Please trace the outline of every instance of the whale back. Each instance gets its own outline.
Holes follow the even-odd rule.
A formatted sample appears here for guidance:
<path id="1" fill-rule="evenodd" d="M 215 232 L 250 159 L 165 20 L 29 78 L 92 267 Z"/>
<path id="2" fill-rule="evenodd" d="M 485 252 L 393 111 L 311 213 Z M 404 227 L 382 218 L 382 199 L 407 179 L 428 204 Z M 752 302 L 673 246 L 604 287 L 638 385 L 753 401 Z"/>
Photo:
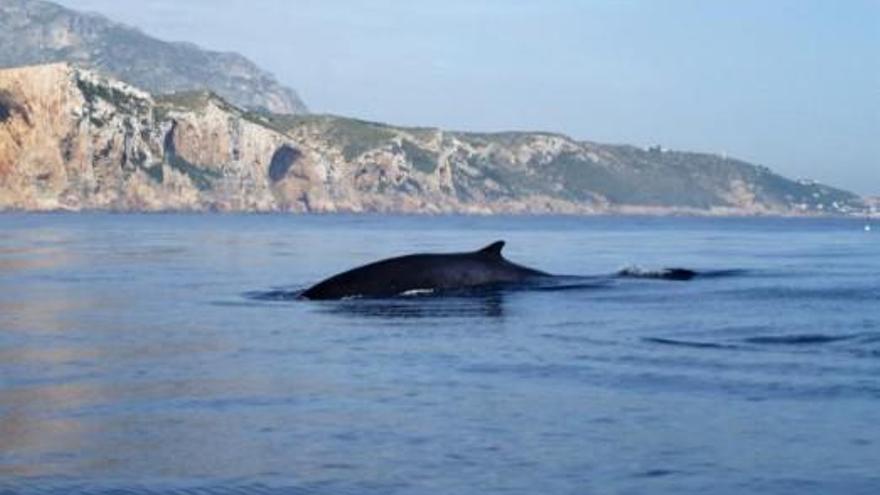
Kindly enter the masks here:
<path id="1" fill-rule="evenodd" d="M 413 290 L 451 289 L 520 281 L 530 277 L 548 274 L 511 263 L 503 258 L 502 251 L 505 241 L 497 241 L 479 250 L 465 253 L 425 254 L 415 254 L 381 260 L 338 274 L 319 283 L 305 291 L 302 296 L 308 299 L 335 299 L 360 296 L 369 297 L 387 297 Z"/>

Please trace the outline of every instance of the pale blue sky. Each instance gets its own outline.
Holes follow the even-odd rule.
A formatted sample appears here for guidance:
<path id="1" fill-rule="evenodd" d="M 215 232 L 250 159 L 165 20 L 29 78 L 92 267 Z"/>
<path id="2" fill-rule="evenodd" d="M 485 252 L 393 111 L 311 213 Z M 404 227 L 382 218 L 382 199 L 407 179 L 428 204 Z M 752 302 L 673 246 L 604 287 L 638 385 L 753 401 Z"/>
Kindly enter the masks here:
<path id="1" fill-rule="evenodd" d="M 466 130 L 550 130 L 587 140 L 642 145 L 660 144 L 675 149 L 721 152 L 767 166 L 791 177 L 808 177 L 866 194 L 880 194 L 880 0 L 847 1 L 773 0 L 688 1 L 532 0 L 222 0 L 61 0 L 66 6 L 100 12 L 166 40 L 190 40 L 207 48 L 241 52 L 297 90 L 313 111 L 346 115 L 404 125 L 421 125 Z"/>

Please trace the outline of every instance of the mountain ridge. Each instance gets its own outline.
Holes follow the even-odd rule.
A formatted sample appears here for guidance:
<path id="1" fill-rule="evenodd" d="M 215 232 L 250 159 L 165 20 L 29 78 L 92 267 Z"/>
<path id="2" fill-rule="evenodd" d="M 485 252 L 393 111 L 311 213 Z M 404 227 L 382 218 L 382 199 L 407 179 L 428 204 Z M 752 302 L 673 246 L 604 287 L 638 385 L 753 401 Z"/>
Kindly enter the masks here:
<path id="1" fill-rule="evenodd" d="M 13 67 L 58 62 L 66 62 L 97 70 L 155 93 L 202 89 L 211 89 L 239 106 L 283 113 L 307 113 L 307 108 L 295 91 L 282 85 L 270 74 L 237 53 L 205 50 L 190 42 L 166 42 L 148 35 L 138 29 L 111 20 L 98 13 L 82 13 L 44 0 L 4 0 L 0 5 L 0 61 L 0 67 Z"/>

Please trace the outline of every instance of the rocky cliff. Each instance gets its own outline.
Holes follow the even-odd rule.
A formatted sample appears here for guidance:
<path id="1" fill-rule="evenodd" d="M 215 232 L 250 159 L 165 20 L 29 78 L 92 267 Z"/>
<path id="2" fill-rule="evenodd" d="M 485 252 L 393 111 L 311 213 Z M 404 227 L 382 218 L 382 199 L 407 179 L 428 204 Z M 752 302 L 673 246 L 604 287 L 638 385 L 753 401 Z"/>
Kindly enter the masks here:
<path id="1" fill-rule="evenodd" d="M 99 15 L 76 12 L 43 0 L 1 0 L 0 6 L 0 68 L 56 62 L 67 62 L 94 69 L 155 93 L 167 93 L 184 90 L 208 89 L 239 106 L 246 108 L 259 108 L 282 113 L 304 113 L 307 109 L 294 91 L 279 84 L 274 78 L 240 55 L 207 51 L 187 43 L 167 43 L 148 36 L 136 29 L 113 22 Z"/>
<path id="2" fill-rule="evenodd" d="M 450 132 L 437 129 L 402 128 L 332 116 L 298 116 L 248 112 L 234 106 L 212 93 L 194 92 L 154 96 L 126 84 L 65 64 L 0 70 L 0 208 L 39 210 L 64 209 L 276 211 L 336 212 L 341 211 L 508 213 L 606 213 L 792 214 L 849 213 L 865 207 L 860 199 L 851 193 L 818 184 L 788 180 L 764 168 L 720 156 L 580 142 L 562 135 L 542 133 L 479 134 Z"/>

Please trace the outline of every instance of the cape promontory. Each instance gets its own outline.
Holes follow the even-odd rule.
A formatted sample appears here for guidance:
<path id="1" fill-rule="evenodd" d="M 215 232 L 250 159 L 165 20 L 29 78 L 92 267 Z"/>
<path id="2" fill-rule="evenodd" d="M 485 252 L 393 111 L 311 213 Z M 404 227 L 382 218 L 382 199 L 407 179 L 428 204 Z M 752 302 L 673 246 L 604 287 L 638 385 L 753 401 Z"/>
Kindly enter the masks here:
<path id="1" fill-rule="evenodd" d="M 70 64 L 51 64 L 0 70 L 0 210 L 174 210 L 447 213 L 594 213 L 783 214 L 845 214 L 863 210 L 865 202 L 855 194 L 813 182 L 788 180 L 765 167 L 718 155 L 578 141 L 560 134 L 525 132 L 485 134 L 454 132 L 431 128 L 404 128 L 327 115 L 292 115 L 245 110 L 208 91 L 155 95 L 120 81 Z"/>

